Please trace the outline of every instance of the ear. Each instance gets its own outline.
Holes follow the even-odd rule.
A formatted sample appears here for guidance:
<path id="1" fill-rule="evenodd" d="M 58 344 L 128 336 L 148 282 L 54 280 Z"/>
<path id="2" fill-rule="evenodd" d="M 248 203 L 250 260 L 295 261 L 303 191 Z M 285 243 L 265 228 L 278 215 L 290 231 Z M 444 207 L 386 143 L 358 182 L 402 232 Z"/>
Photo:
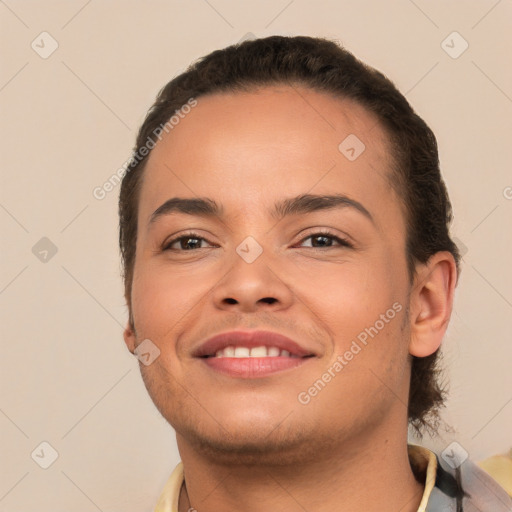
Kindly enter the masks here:
<path id="1" fill-rule="evenodd" d="M 134 327 L 131 325 L 131 321 L 129 320 L 124 330 L 123 335 L 125 343 L 129 351 L 133 354 L 136 347 L 136 336 Z"/>
<path id="2" fill-rule="evenodd" d="M 126 326 L 123 333 L 124 340 L 127 347 L 129 351 L 133 354 L 136 347 L 136 333 L 134 325 L 132 313 L 129 299 L 126 298 L 127 303 L 129 312 L 129 318 Z"/>
<path id="3" fill-rule="evenodd" d="M 457 271 L 455 261 L 452 254 L 446 251 L 442 251 L 433 255 L 426 264 L 417 267 L 410 299 L 410 317 L 411 337 L 409 347 L 409 353 L 414 356 L 425 357 L 435 352 L 440 346 L 446 331 L 452 312 L 454 293 L 457 280 Z"/>

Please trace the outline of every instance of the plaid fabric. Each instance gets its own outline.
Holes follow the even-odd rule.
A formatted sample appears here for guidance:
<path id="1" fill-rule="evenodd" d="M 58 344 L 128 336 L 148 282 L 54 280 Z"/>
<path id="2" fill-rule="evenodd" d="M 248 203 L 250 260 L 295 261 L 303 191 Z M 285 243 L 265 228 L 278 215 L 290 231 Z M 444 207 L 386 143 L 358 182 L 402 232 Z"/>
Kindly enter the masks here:
<path id="1" fill-rule="evenodd" d="M 469 459 L 465 460 L 458 468 L 452 468 L 437 457 L 437 469 L 435 485 L 430 494 L 427 507 L 425 512 L 512 512 L 512 501 L 503 488 L 498 485 L 496 481 Z"/>

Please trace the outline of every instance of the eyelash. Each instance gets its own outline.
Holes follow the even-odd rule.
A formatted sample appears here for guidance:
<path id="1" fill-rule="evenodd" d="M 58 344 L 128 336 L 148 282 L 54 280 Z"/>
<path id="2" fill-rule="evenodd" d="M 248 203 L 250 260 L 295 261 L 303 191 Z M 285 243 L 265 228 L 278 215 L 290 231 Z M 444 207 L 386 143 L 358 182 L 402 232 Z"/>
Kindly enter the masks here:
<path id="1" fill-rule="evenodd" d="M 325 237 L 330 238 L 338 243 L 340 247 L 354 248 L 353 244 L 346 239 L 335 235 L 329 231 L 325 230 L 323 230 L 312 233 L 300 240 L 301 243 L 308 239 L 322 236 Z M 194 239 L 207 242 L 209 241 L 193 232 L 189 232 L 181 235 L 171 240 L 163 246 L 162 251 L 168 251 L 187 252 L 195 250 L 193 249 L 186 250 L 184 249 L 171 249 L 171 246 L 175 243 L 183 239 Z M 327 246 L 323 247 L 309 247 L 315 249 L 332 248 L 332 246 Z M 203 246 L 198 249 L 204 248 Z"/>

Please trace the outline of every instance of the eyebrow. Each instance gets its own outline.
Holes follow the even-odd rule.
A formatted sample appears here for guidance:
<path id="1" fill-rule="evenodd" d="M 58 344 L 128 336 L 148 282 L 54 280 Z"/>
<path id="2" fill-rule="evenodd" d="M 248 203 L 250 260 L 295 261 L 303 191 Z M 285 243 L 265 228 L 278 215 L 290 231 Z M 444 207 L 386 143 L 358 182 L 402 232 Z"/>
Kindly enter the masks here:
<path id="1" fill-rule="evenodd" d="M 305 194 L 285 199 L 277 202 L 274 206 L 270 213 L 272 217 L 280 220 L 287 216 L 311 213 L 316 211 L 340 208 L 350 208 L 360 213 L 374 223 L 374 220 L 371 214 L 361 203 L 342 194 L 326 195 L 320 195 Z M 223 213 L 223 208 L 210 198 L 183 198 L 175 197 L 166 201 L 154 211 L 149 220 L 149 225 L 153 224 L 158 218 L 176 213 L 206 217 L 222 217 Z"/>

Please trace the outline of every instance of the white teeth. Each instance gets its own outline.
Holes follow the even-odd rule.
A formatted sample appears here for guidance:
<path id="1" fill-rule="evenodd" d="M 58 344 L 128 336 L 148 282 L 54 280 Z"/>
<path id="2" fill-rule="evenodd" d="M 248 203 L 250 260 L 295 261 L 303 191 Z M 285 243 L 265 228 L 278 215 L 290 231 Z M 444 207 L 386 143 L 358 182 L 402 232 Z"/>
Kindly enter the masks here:
<path id="1" fill-rule="evenodd" d="M 260 346 L 251 348 L 245 347 L 240 347 L 228 346 L 216 352 L 215 357 L 233 357 L 237 358 L 260 357 L 300 357 L 296 355 L 291 355 L 289 351 L 280 349 L 276 347 L 272 347 Z"/>
<path id="2" fill-rule="evenodd" d="M 253 357 L 267 357 L 267 348 L 264 346 L 258 346 L 260 347 L 255 347 L 251 348 L 250 352 L 250 356 Z"/>
<path id="3" fill-rule="evenodd" d="M 275 357 L 280 355 L 280 350 L 276 347 L 269 347 L 268 350 L 268 356 L 273 357 Z"/>
<path id="4" fill-rule="evenodd" d="M 225 357 L 234 357 L 235 352 L 235 348 L 232 346 L 227 346 L 229 347 L 225 347 L 223 351 Z"/>
<path id="5" fill-rule="evenodd" d="M 250 355 L 250 349 L 246 347 L 235 347 L 234 352 L 234 356 L 232 357 L 238 358 L 249 357 Z"/>

